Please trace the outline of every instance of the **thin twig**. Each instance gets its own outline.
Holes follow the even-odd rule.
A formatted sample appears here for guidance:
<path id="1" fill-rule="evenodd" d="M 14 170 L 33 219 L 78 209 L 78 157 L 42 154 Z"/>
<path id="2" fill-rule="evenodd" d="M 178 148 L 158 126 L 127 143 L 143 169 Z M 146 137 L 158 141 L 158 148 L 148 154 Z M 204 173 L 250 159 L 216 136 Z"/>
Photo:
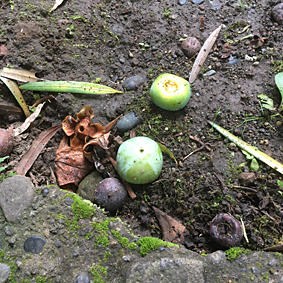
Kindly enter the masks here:
<path id="1" fill-rule="evenodd" d="M 227 187 L 217 174 L 214 172 L 214 174 L 221 184 L 223 188 L 224 189 L 228 191 L 229 191 L 228 187 Z"/>
<path id="2" fill-rule="evenodd" d="M 183 158 L 183 160 L 187 159 L 188 157 L 197 152 L 203 149 L 206 145 L 205 143 L 204 145 L 203 145 L 199 148 L 195 150 Z"/>
<path id="3" fill-rule="evenodd" d="M 49 96 L 46 96 L 37 100 L 31 107 L 32 108 L 37 107 L 39 104 L 51 99 L 55 99 L 56 98 L 52 95 L 47 95 Z"/>
<path id="4" fill-rule="evenodd" d="M 237 189 L 241 189 L 254 192 L 257 193 L 257 190 L 252 188 L 241 186 L 233 185 L 233 187 Z"/>

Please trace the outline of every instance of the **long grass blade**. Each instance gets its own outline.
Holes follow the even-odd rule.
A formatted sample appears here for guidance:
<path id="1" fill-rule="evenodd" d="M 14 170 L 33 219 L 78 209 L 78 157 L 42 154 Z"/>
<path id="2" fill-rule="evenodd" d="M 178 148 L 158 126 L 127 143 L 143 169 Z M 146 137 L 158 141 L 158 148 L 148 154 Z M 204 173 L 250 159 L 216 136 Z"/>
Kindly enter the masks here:
<path id="1" fill-rule="evenodd" d="M 214 123 L 215 122 L 208 121 L 210 125 L 223 135 L 225 137 L 235 144 L 239 147 L 255 157 L 256 158 L 269 166 L 278 172 L 282 174 L 283 174 L 283 165 L 271 157 L 245 142 L 232 134 L 228 131 L 224 129 L 220 126 Z"/>
<path id="2" fill-rule="evenodd" d="M 189 83 L 193 83 L 196 79 L 201 69 L 201 68 L 205 61 L 217 38 L 220 31 L 222 27 L 222 23 L 218 28 L 213 31 L 207 39 L 201 49 L 193 65 L 191 73 L 189 79 Z"/>
<path id="3" fill-rule="evenodd" d="M 21 92 L 20 91 L 18 86 L 17 83 L 12 80 L 5 78 L 1 76 L 0 77 L 0 78 L 5 84 L 9 89 L 14 96 L 17 101 L 23 110 L 26 117 L 27 119 L 30 115 L 30 112 L 26 103 L 23 97 Z"/>
<path id="4" fill-rule="evenodd" d="M 67 81 L 46 81 L 42 82 L 33 82 L 25 84 L 21 86 L 20 85 L 20 89 L 35 91 L 55 92 L 62 93 L 62 92 L 66 93 L 93 94 L 101 94 L 118 93 L 122 93 L 122 92 L 109 87 L 103 85 L 85 82 Z"/>

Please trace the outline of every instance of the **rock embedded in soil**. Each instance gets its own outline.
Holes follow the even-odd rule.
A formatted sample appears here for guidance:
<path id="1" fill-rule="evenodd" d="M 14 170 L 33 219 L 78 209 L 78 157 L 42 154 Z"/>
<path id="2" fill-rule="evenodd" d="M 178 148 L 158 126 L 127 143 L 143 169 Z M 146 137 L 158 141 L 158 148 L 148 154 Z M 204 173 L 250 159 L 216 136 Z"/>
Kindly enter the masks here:
<path id="1" fill-rule="evenodd" d="M 181 5 L 187 4 L 185 3 L 188 1 L 185 0 L 180 0 L 177 2 Z"/>
<path id="2" fill-rule="evenodd" d="M 205 1 L 203 0 L 192 0 L 193 5 L 194 4 L 198 4 L 197 5 L 202 3 Z"/>
<path id="3" fill-rule="evenodd" d="M 141 122 L 140 118 L 136 116 L 134 112 L 130 112 L 120 118 L 116 125 L 118 130 L 118 131 L 122 132 L 122 133 L 132 129 L 133 128 Z"/>
<path id="4" fill-rule="evenodd" d="M 46 240 L 39 236 L 34 236 L 27 238 L 24 244 L 24 250 L 27 252 L 38 254 L 40 254 L 43 250 L 44 247 L 46 243 Z"/>
<path id="5" fill-rule="evenodd" d="M 81 196 L 83 198 L 92 201 L 90 202 L 94 202 L 95 198 L 95 189 L 100 183 L 103 179 L 98 171 L 94 170 L 96 171 L 93 171 L 84 178 L 79 184 L 77 194 Z"/>
<path id="6" fill-rule="evenodd" d="M 201 45 L 198 39 L 194 37 L 187 37 L 185 41 L 182 42 L 181 49 L 183 51 L 184 55 L 188 57 L 189 58 L 193 57 L 196 53 L 200 51 L 201 47 Z"/>
<path id="7" fill-rule="evenodd" d="M 87 273 L 83 273 L 79 274 L 76 278 L 76 279 L 75 283 L 90 283 L 90 281 L 89 277 Z"/>
<path id="8" fill-rule="evenodd" d="M 5 179 L 0 185 L 0 206 L 2 209 L 6 219 L 9 222 L 16 222 L 17 220 L 31 204 L 34 196 L 34 187 L 31 181 L 27 178 L 19 175 L 15 175 Z"/>
<path id="9" fill-rule="evenodd" d="M 7 281 L 9 277 L 11 272 L 10 267 L 6 264 L 0 263 L 0 282 L 9 282 Z"/>
<path id="10" fill-rule="evenodd" d="M 128 91 L 133 91 L 137 89 L 140 86 L 146 81 L 146 77 L 140 76 L 135 76 L 127 79 L 122 83 L 122 87 Z"/>
<path id="11" fill-rule="evenodd" d="M 282 25 L 283 23 L 283 3 L 279 3 L 281 4 L 278 4 L 273 8 L 272 13 L 273 17 L 278 24 Z"/>

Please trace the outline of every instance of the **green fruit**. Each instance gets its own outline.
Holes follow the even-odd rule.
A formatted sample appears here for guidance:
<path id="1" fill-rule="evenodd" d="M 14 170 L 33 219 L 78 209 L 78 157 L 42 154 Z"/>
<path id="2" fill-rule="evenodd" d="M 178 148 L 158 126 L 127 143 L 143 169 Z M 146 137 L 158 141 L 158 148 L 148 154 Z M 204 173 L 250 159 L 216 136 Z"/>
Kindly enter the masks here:
<path id="1" fill-rule="evenodd" d="M 182 78 L 172 74 L 166 73 L 157 77 L 157 78 L 153 83 L 150 90 L 151 99 L 156 105 L 163 109 L 171 111 L 176 111 L 181 109 L 186 106 L 190 98 L 191 93 L 190 89 L 190 85 L 188 81 Z"/>
<path id="2" fill-rule="evenodd" d="M 162 167 L 163 159 L 161 150 L 159 146 L 156 142 L 151 139 L 147 137 L 136 137 L 126 141 L 122 143 L 118 150 L 117 155 L 117 167 L 119 175 L 125 180 L 130 183 L 137 184 L 144 184 L 149 183 L 155 180 L 159 175 L 161 171 Z"/>

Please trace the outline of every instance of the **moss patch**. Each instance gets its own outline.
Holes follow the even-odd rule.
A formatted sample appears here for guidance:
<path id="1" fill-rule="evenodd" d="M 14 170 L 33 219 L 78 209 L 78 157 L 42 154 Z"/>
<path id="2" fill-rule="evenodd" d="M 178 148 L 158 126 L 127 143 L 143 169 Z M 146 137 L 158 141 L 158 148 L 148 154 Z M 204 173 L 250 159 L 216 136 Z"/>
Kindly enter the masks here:
<path id="1" fill-rule="evenodd" d="M 140 240 L 136 243 L 140 246 L 140 255 L 144 256 L 149 252 L 155 250 L 157 250 L 159 246 L 167 247 L 178 247 L 178 245 L 173 243 L 167 242 L 157 238 L 151 237 L 144 237 L 146 238 L 138 239 Z"/>
<path id="2" fill-rule="evenodd" d="M 247 254 L 251 253 L 251 250 L 246 249 L 239 247 L 235 247 L 231 248 L 225 251 L 227 258 L 229 261 L 233 261 L 234 260 L 242 254 L 249 255 Z"/>

